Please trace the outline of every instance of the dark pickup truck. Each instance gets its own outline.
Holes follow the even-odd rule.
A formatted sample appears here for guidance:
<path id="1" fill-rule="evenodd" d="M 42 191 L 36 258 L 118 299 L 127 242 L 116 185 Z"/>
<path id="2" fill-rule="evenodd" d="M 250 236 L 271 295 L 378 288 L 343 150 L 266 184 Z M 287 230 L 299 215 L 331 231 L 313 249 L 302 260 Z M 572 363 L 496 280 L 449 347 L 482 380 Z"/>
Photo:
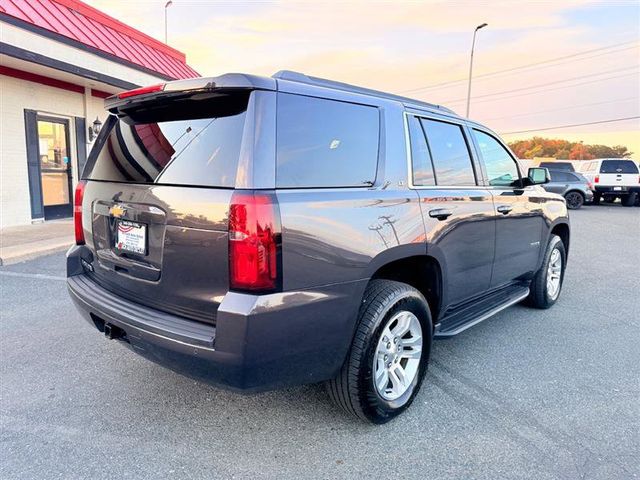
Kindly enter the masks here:
<path id="1" fill-rule="evenodd" d="M 67 254 L 68 291 L 85 318 L 101 332 L 151 360 L 188 375 L 242 391 L 254 391 L 313 382 L 325 382 L 331 398 L 347 412 L 374 423 L 384 423 L 406 409 L 416 395 L 426 371 L 433 337 L 450 337 L 522 300 L 537 308 L 549 308 L 559 298 L 571 235 L 564 199 L 538 186 L 548 181 L 548 170 L 535 167 L 523 175 L 512 153 L 495 133 L 440 106 L 292 72 L 281 72 L 270 78 L 236 74 L 172 82 L 124 92 L 105 101 L 110 114 L 96 141 L 75 194 L 75 244 Z"/>

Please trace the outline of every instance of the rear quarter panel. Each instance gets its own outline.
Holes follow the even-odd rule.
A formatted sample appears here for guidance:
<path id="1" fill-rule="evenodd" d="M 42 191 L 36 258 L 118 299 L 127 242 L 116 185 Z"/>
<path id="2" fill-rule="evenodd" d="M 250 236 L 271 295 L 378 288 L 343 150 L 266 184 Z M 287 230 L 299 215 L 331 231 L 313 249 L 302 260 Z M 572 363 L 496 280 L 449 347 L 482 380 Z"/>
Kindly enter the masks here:
<path id="1" fill-rule="evenodd" d="M 424 242 L 424 229 L 417 193 L 409 190 L 390 190 L 335 189 L 335 190 L 278 191 L 278 196 L 282 220 L 284 290 L 302 289 L 322 285 L 347 282 L 368 278 L 372 273 L 372 265 L 376 264 L 375 258 L 390 249 L 396 249 L 398 257 L 426 253 Z"/>
<path id="2" fill-rule="evenodd" d="M 541 203 L 543 220 L 542 244 L 543 248 L 540 249 L 540 256 L 538 266 L 541 266 L 549 239 L 552 231 L 557 225 L 562 224 L 570 225 L 568 211 L 564 197 L 546 191 L 540 186 L 532 187 L 537 189 L 536 196 L 537 200 Z M 570 246 L 566 245 L 567 254 Z"/>

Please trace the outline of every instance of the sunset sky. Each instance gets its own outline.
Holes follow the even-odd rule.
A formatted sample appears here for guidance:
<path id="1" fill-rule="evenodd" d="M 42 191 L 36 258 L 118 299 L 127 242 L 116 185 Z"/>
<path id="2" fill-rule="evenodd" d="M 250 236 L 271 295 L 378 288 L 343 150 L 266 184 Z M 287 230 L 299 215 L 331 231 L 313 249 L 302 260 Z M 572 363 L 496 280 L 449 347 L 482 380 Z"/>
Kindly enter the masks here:
<path id="1" fill-rule="evenodd" d="M 174 0 L 169 9 L 169 44 L 186 53 L 189 64 L 204 75 L 240 72 L 270 75 L 283 68 L 406 95 L 447 106 L 464 115 L 471 38 L 475 26 L 486 21 L 489 25 L 477 34 L 471 116 L 511 140 L 537 135 L 611 145 L 624 144 L 640 158 L 640 119 L 541 131 L 550 127 L 640 116 L 640 2 L 567 0 L 530 2 L 462 2 L 324 2 L 320 1 L 268 2 Z M 156 38 L 164 39 L 164 1 L 87 0 L 87 3 Z"/>

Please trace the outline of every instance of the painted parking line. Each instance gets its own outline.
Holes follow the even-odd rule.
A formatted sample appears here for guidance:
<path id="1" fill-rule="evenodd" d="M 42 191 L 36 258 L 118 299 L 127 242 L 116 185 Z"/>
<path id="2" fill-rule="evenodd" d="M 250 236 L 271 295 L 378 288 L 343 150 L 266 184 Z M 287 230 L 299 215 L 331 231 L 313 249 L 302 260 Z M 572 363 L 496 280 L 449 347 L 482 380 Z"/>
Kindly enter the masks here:
<path id="1" fill-rule="evenodd" d="M 7 271 L 0 271 L 0 276 L 9 276 L 22 278 L 37 279 L 49 280 L 62 281 L 66 281 L 66 277 L 43 274 L 31 273 L 26 273 Z"/>

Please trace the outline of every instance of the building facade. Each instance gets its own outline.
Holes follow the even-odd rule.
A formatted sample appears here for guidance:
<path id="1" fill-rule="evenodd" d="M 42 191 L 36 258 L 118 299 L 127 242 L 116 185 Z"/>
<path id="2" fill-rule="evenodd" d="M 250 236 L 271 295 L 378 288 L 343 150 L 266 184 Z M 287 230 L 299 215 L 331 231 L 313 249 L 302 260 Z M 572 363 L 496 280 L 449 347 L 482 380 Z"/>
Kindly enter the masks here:
<path id="1" fill-rule="evenodd" d="M 95 133 L 107 117 L 103 107 L 104 98 L 121 91 L 164 81 L 199 76 L 187 63 L 184 54 L 77 0 L 0 0 L 0 227 L 22 225 L 72 216 L 73 190 L 82 170 Z"/>

